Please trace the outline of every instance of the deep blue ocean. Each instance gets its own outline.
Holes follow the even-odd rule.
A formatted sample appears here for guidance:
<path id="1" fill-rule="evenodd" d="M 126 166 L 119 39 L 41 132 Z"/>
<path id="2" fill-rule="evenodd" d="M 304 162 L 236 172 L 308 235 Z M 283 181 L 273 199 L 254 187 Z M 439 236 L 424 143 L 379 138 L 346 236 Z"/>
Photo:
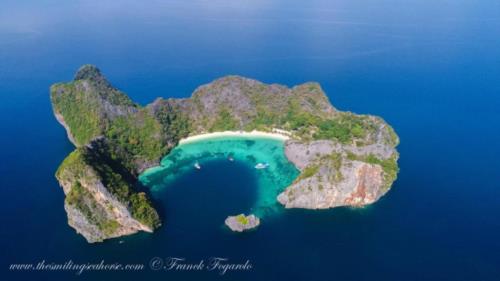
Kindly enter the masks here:
<path id="1" fill-rule="evenodd" d="M 500 2 L 493 0 L 341 0 L 151 1 L 51 0 L 27 1 L 1 0 L 0 8 L 0 280 L 267 280 L 451 280 L 455 281 L 500 280 L 500 27 Z M 337 109 L 380 115 L 393 126 L 400 137 L 400 173 L 391 191 L 374 205 L 363 209 L 340 208 L 326 211 L 291 210 L 262 225 L 257 231 L 238 235 L 225 231 L 215 219 L 225 215 L 236 206 L 250 206 L 255 199 L 255 172 L 246 165 L 215 160 L 204 166 L 204 173 L 187 173 L 174 184 L 185 188 L 168 189 L 160 207 L 165 224 L 156 234 L 140 234 L 99 244 L 90 245 L 68 225 L 63 207 L 64 195 L 54 176 L 57 167 L 73 148 L 64 131 L 53 116 L 49 100 L 49 87 L 52 83 L 71 80 L 79 65 L 96 63 L 114 85 L 143 105 L 159 97 L 188 97 L 196 87 L 228 74 L 243 75 L 266 82 L 291 86 L 308 81 L 318 81 Z M 147 265 L 153 257 L 179 257 L 195 262 L 213 257 L 224 257 L 235 263 L 251 260 L 252 270 L 225 273 L 154 271 Z M 138 272 L 87 272 L 79 276 L 73 272 L 11 271 L 9 265 L 21 263 L 62 263 L 69 260 L 81 263 L 143 263 L 147 268 Z M 240 188 L 227 188 L 236 182 Z"/>

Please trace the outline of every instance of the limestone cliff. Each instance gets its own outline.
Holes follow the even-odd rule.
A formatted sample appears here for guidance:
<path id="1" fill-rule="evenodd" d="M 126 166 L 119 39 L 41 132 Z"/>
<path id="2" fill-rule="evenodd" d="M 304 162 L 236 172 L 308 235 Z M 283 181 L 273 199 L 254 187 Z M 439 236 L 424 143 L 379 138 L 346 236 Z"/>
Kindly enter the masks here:
<path id="1" fill-rule="evenodd" d="M 51 100 L 56 118 L 66 129 L 68 138 L 78 148 L 65 159 L 59 168 L 56 176 L 66 195 L 65 207 L 68 217 L 68 223 L 90 242 L 97 242 L 109 238 L 130 234 L 139 231 L 152 231 L 160 225 L 159 216 L 145 193 L 139 191 L 135 184 L 135 176 L 146 168 L 157 165 L 166 148 L 161 131 L 161 125 L 144 109 L 134 103 L 124 94 L 112 87 L 96 67 L 87 65 L 79 69 L 73 82 L 56 84 L 51 87 Z"/>
<path id="2" fill-rule="evenodd" d="M 51 88 L 51 100 L 54 112 L 59 122 L 65 127 L 72 142 L 77 146 L 81 146 L 86 144 L 93 139 L 104 134 L 112 121 L 121 116 L 125 116 L 138 112 L 138 106 L 131 101 L 126 95 L 115 89 L 111 85 L 96 67 L 89 65 L 84 65 L 76 74 L 73 82 L 62 84 L 63 83 L 54 84 Z"/>
<path id="3" fill-rule="evenodd" d="M 323 209 L 341 206 L 361 206 L 373 203 L 386 193 L 395 179 L 398 171 L 397 161 L 398 153 L 392 145 L 381 138 L 374 144 L 362 147 L 346 145 L 333 141 L 316 141 L 305 143 L 290 141 L 286 143 L 285 152 L 288 159 L 301 171 L 301 175 L 282 193 L 278 197 L 278 201 L 286 207 L 291 208 Z M 389 139 L 393 135 L 387 135 Z"/>
<path id="4" fill-rule="evenodd" d="M 155 210 L 151 206 L 144 193 L 133 192 L 131 187 L 120 175 L 113 172 L 109 165 L 97 159 L 92 147 L 82 147 L 74 151 L 66 158 L 57 171 L 56 176 L 64 190 L 66 196 L 65 203 L 65 209 L 67 213 L 69 225 L 86 238 L 88 242 L 99 242 L 108 238 L 117 237 L 143 231 L 152 232 L 159 221 Z M 155 218 L 151 221 L 148 216 Z M 144 207 L 148 210 L 139 210 Z"/>

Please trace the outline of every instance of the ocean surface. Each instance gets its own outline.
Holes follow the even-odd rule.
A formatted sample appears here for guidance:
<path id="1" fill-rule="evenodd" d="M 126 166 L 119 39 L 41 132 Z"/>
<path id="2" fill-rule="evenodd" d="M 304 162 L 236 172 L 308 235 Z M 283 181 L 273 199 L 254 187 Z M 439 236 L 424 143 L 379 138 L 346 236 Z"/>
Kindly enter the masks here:
<path id="1" fill-rule="evenodd" d="M 34 1 L 2 0 L 0 4 L 0 208 L 0 280 L 296 280 L 454 280 L 500 280 L 500 262 L 500 169 L 500 2 L 492 0 L 379 0 L 375 1 L 341 0 L 151 1 L 44 0 Z M 143 233 L 91 246 L 68 225 L 63 206 L 64 194 L 53 176 L 58 166 L 74 148 L 53 116 L 49 100 L 49 87 L 52 83 L 71 80 L 78 66 L 89 63 L 98 65 L 113 84 L 143 105 L 159 97 L 187 97 L 200 85 L 229 74 L 243 75 L 266 82 L 291 86 L 308 81 L 319 81 L 335 107 L 342 110 L 379 115 L 392 125 L 400 137 L 400 173 L 391 191 L 375 204 L 362 209 L 340 208 L 323 211 L 289 210 L 283 212 L 261 200 L 263 188 L 270 179 L 252 167 L 253 160 L 210 157 L 201 161 L 202 170 L 193 169 L 190 157 L 203 150 L 196 146 L 181 153 L 189 163 L 173 178 L 151 177 L 152 194 L 165 223 L 155 234 Z M 64 263 L 70 260 L 76 263 L 133 263 L 146 265 L 141 271 L 92 271 L 78 275 L 73 271 L 8 270 L 11 264 Z M 252 269 L 233 271 L 157 271 L 149 266 L 157 264 L 155 257 L 166 259 L 170 257 L 185 258 L 186 262 L 197 263 L 215 257 L 228 258 L 227 263 L 251 263 Z M 255 231 L 239 235 L 224 229 L 223 220 L 227 215 L 266 209 L 261 226 Z M 279 144 L 264 144 L 261 139 L 252 145 L 279 149 Z M 234 153 L 243 156 L 238 150 L 242 140 L 232 143 Z M 294 173 L 283 164 L 288 176 Z M 289 178 L 285 175 L 277 182 L 285 182 Z"/>
<path id="2" fill-rule="evenodd" d="M 215 192 L 209 188 L 208 192 L 217 197 L 231 188 L 236 189 L 237 197 L 230 196 L 227 203 L 236 202 L 236 208 L 230 213 L 221 218 L 222 222 L 228 215 L 247 214 L 253 214 L 262 219 L 282 213 L 284 209 L 276 200 L 278 195 L 297 178 L 299 172 L 292 163 L 288 161 L 284 153 L 284 141 L 266 137 L 246 136 L 217 136 L 206 139 L 197 140 L 182 144 L 173 149 L 168 155 L 161 160 L 161 165 L 147 170 L 139 176 L 139 181 L 150 190 L 154 199 L 160 200 L 164 199 L 169 200 L 163 205 L 170 206 L 169 201 L 181 195 L 168 195 L 168 189 L 182 188 L 183 184 L 178 184 L 179 178 L 198 178 L 202 180 L 211 177 L 211 168 L 220 169 L 223 176 L 230 177 L 235 175 L 235 179 L 228 181 L 224 179 L 223 189 Z M 231 167 L 226 167 L 228 163 L 238 163 L 250 172 L 251 178 L 246 180 L 251 184 L 250 194 L 239 187 L 241 183 L 238 172 L 234 175 Z M 246 201 L 253 198 L 255 202 L 249 208 L 239 204 L 240 200 Z M 199 196 L 199 188 L 207 188 L 203 185 L 195 184 L 191 186 L 196 193 L 192 196 Z M 221 197 L 215 200 L 223 205 L 227 204 Z M 204 164 L 210 168 L 207 172 Z M 178 192 L 185 192 L 183 189 Z"/>

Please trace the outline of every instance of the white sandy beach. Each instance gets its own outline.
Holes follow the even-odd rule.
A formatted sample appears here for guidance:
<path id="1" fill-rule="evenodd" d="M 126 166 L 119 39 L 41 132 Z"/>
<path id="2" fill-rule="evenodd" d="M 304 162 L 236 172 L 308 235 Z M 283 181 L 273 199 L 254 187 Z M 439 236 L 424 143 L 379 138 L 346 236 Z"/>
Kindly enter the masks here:
<path id="1" fill-rule="evenodd" d="M 291 134 L 287 132 L 282 130 L 273 130 L 272 134 L 269 132 L 257 131 L 255 130 L 250 132 L 242 131 L 229 131 L 217 132 L 201 134 L 190 136 L 179 141 L 179 144 L 185 144 L 191 142 L 196 141 L 213 138 L 224 137 L 229 137 L 233 136 L 238 137 L 246 137 L 269 138 L 277 139 L 285 141 L 291 138 L 286 134 Z"/>

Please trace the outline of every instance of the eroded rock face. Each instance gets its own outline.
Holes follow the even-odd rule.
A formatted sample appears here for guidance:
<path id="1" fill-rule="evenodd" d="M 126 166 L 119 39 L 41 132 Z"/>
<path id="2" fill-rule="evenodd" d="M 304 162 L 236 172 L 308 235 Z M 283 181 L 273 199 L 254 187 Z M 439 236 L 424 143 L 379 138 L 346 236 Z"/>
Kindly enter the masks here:
<path id="1" fill-rule="evenodd" d="M 300 107 L 300 111 L 309 114 L 320 117 L 330 117 L 334 115 L 336 110 L 331 104 L 318 83 L 310 82 L 290 88 L 282 85 L 274 84 L 265 84 L 256 80 L 238 76 L 227 76 L 216 80 L 208 84 L 198 87 L 190 98 L 181 101 L 183 109 L 189 116 L 192 123 L 192 130 L 196 132 L 206 132 L 208 128 L 212 127 L 217 116 L 223 111 L 229 112 L 232 119 L 234 119 L 235 125 L 231 130 L 242 130 L 253 122 L 260 115 L 271 113 L 278 115 L 285 115 L 289 112 L 291 101 L 298 107 Z"/>
<path id="2" fill-rule="evenodd" d="M 297 140 L 288 140 L 285 146 L 285 154 L 288 160 L 294 164 L 299 170 L 302 170 L 312 163 L 317 157 L 331 154 L 336 152 L 340 152 L 342 148 L 341 144 L 328 140 L 324 140 L 309 142 L 304 142 Z"/>
<path id="3" fill-rule="evenodd" d="M 71 204 L 65 202 L 64 206 L 68 219 L 68 224 L 86 239 L 88 243 L 102 242 L 103 240 L 137 233 L 139 231 L 152 232 L 152 229 L 144 225 L 132 218 L 126 207 L 111 197 L 109 193 L 104 195 L 96 193 L 91 194 L 92 198 L 89 198 L 89 202 L 95 201 L 99 205 L 94 205 L 92 210 L 93 213 L 97 213 L 98 210 L 102 212 L 103 220 L 106 220 L 110 222 L 115 221 L 117 224 L 115 229 L 112 225 L 109 231 L 101 229 L 98 223 L 91 222 L 82 210 Z"/>
<path id="4" fill-rule="evenodd" d="M 325 209 L 341 206 L 363 206 L 375 202 L 388 191 L 397 173 L 397 164 L 398 154 L 393 143 L 386 141 L 391 138 L 390 131 L 379 130 L 375 143 L 361 147 L 351 144 L 344 144 L 330 140 L 323 140 L 308 142 L 303 142 L 295 140 L 287 141 L 285 148 L 285 153 L 288 159 L 301 171 L 301 175 L 282 193 L 276 199 L 287 208 Z"/>
<path id="5" fill-rule="evenodd" d="M 260 223 L 260 219 L 254 215 L 253 214 L 246 216 L 243 214 L 239 214 L 241 215 L 234 216 L 230 216 L 225 220 L 225 224 L 233 231 L 237 232 L 241 232 L 252 229 L 256 228 Z"/>
<path id="6" fill-rule="evenodd" d="M 379 199 L 386 191 L 383 187 L 383 172 L 380 166 L 357 161 L 349 161 L 347 160 L 338 171 L 334 170 L 328 163 L 318 169 L 320 170 L 313 176 L 299 180 L 294 183 L 278 196 L 277 200 L 287 208 L 323 209 L 344 206 L 361 206 L 372 203 Z"/>
<path id="7" fill-rule="evenodd" d="M 73 162 L 67 165 L 63 166 L 58 170 L 57 177 L 61 185 L 66 196 L 64 207 L 67 213 L 68 219 L 68 224 L 84 237 L 90 243 L 103 241 L 105 239 L 131 234 L 141 231 L 152 232 L 152 228 L 140 222 L 132 216 L 126 205 L 108 191 L 97 172 L 91 166 L 87 165 L 80 159 L 81 155 L 72 154 Z"/>

